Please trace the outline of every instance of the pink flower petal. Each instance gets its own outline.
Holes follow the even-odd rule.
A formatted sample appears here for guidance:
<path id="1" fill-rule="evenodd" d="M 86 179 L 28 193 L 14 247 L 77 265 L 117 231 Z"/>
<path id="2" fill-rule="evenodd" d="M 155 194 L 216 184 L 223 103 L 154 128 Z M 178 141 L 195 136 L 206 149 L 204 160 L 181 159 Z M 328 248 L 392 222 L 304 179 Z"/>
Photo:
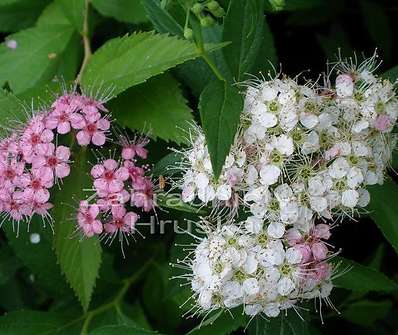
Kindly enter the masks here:
<path id="1" fill-rule="evenodd" d="M 106 140 L 106 138 L 103 132 L 100 132 L 98 131 L 93 134 L 92 139 L 93 144 L 98 145 L 96 146 L 101 146 L 105 144 Z"/>
<path id="2" fill-rule="evenodd" d="M 88 145 L 90 142 L 91 141 L 91 137 L 88 132 L 83 131 L 79 131 L 76 136 L 76 138 L 78 142 L 79 145 L 84 146 Z"/>

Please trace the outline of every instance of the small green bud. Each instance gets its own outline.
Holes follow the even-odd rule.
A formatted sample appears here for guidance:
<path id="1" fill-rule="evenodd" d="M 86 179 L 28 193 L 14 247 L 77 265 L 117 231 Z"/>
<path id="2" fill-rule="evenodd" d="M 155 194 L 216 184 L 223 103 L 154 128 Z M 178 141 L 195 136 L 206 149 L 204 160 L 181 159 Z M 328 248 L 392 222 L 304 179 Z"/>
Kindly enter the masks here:
<path id="1" fill-rule="evenodd" d="M 203 10 L 203 8 L 202 4 L 198 3 L 197 3 L 193 5 L 191 9 L 194 14 L 199 15 L 200 15 Z"/>
<path id="2" fill-rule="evenodd" d="M 216 10 L 219 8 L 220 8 L 220 6 L 217 1 L 215 1 L 213 0 L 206 4 L 207 8 L 211 11 Z"/>
<path id="3" fill-rule="evenodd" d="M 218 8 L 212 11 L 212 13 L 215 17 L 220 18 L 221 18 L 225 16 L 225 12 L 223 8 L 221 7 Z"/>
<path id="4" fill-rule="evenodd" d="M 275 11 L 278 11 L 283 10 L 286 4 L 285 5 L 285 0 L 269 0 L 269 2 L 272 7 Z"/>
<path id="5" fill-rule="evenodd" d="M 184 30 L 184 35 L 185 39 L 191 40 L 193 37 L 193 30 L 190 28 L 186 27 Z"/>
<path id="6" fill-rule="evenodd" d="M 213 25 L 215 21 L 214 20 L 213 18 L 209 16 L 205 16 L 200 19 L 200 23 L 202 27 L 209 27 Z"/>

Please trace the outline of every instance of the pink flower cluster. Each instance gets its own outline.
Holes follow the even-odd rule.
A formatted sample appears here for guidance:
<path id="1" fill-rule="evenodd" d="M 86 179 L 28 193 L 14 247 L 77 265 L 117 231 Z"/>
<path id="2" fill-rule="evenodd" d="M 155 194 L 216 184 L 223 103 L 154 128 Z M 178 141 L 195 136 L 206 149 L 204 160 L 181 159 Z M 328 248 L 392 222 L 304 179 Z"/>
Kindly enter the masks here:
<path id="1" fill-rule="evenodd" d="M 331 235 L 330 230 L 330 226 L 326 224 L 317 224 L 312 227 L 307 235 L 303 235 L 298 229 L 294 228 L 289 229 L 286 233 L 286 238 L 289 245 L 297 249 L 301 254 L 301 261 L 303 272 L 305 275 L 303 279 L 306 280 L 320 282 L 329 277 L 332 270 L 331 265 L 325 261 L 330 255 L 328 244 L 324 241 L 329 239 Z"/>
<path id="2" fill-rule="evenodd" d="M 136 158 L 141 158 L 145 159 L 147 156 L 147 151 L 144 147 L 147 142 L 143 141 L 131 144 L 125 137 L 122 143 L 122 160 L 107 159 L 92 167 L 91 172 L 95 194 L 95 201 L 92 205 L 86 200 L 81 201 L 77 216 L 78 225 L 83 234 L 87 237 L 102 234 L 107 234 L 113 236 L 119 233 L 126 235 L 132 234 L 135 229 L 135 224 L 139 218 L 138 209 L 146 212 L 150 211 L 154 207 L 153 190 L 153 185 L 151 181 L 145 174 L 145 169 L 137 164 Z"/>
<path id="3" fill-rule="evenodd" d="M 96 145 L 104 145 L 106 137 L 106 132 L 110 126 L 109 120 L 101 115 L 100 111 L 106 111 L 101 103 L 85 96 L 73 93 L 63 95 L 54 102 L 49 111 L 42 111 L 31 118 L 22 129 L 17 130 L 10 136 L 0 141 L 0 210 L 5 213 L 5 219 L 10 218 L 15 221 L 25 220 L 29 222 L 30 218 L 35 214 L 50 219 L 48 210 L 54 206 L 50 202 L 50 189 L 58 182 L 70 174 L 70 150 L 67 146 L 57 145 L 57 134 L 66 134 L 75 128 L 77 141 L 81 145 L 86 145 L 91 142 Z"/>

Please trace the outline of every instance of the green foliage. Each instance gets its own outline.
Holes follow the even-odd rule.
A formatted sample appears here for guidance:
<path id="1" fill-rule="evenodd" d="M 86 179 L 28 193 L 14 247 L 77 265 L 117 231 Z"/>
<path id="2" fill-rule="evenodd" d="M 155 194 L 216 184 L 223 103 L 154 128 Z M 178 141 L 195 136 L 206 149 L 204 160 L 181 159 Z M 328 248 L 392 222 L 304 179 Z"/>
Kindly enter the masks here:
<path id="1" fill-rule="evenodd" d="M 18 44 L 17 49 L 11 49 L 5 46 L 5 44 L 0 45 L 0 84 L 3 85 L 7 82 L 15 94 L 21 93 L 32 87 L 43 84 L 52 79 L 59 65 L 62 53 L 64 52 L 73 34 L 73 28 L 66 25 L 52 25 L 51 27 L 47 26 L 39 26 L 25 30 L 9 36 L 8 39 L 14 39 Z"/>
<path id="2" fill-rule="evenodd" d="M 0 31 L 5 32 L 14 32 L 19 30 L 24 29 L 32 25 L 40 14 L 43 9 L 51 0 L 4 0 L 0 2 Z"/>
<path id="3" fill-rule="evenodd" d="M 225 19 L 223 34 L 223 40 L 233 42 L 224 49 L 224 55 L 233 76 L 236 81 L 241 81 L 245 74 L 250 73 L 255 63 L 259 51 L 262 45 L 268 46 L 268 40 L 263 41 L 264 35 L 263 36 L 264 19 L 263 15 L 264 9 L 264 0 L 250 0 L 244 1 L 236 0 L 232 0 Z"/>
<path id="4" fill-rule="evenodd" d="M 201 94 L 199 106 L 203 129 L 205 133 L 210 156 L 215 177 L 217 178 L 220 174 L 226 158 L 228 154 L 236 132 L 239 121 L 239 117 L 243 107 L 243 100 L 236 88 L 232 87 L 227 83 L 222 81 L 212 81 Z"/>
<path id="5" fill-rule="evenodd" d="M 93 0 L 92 5 L 103 15 L 112 17 L 121 22 L 133 23 L 138 24 L 147 21 L 147 20 L 143 6 L 139 0 L 134 1 L 128 0 Z"/>
<path id="6" fill-rule="evenodd" d="M 199 56 L 198 52 L 194 44 L 189 42 L 165 35 L 154 34 L 147 32 L 143 32 L 120 38 L 113 39 L 109 41 L 94 54 L 84 73 L 82 80 L 82 84 L 86 89 L 94 91 L 104 87 L 112 87 L 115 95 L 119 94 L 128 88 L 144 82 L 151 77 L 158 75 L 171 68 L 188 60 L 193 59 Z M 210 49 L 218 48 L 213 46 Z"/>
<path id="7" fill-rule="evenodd" d="M 376 301 L 366 300 L 362 300 L 350 304 L 347 308 L 342 311 L 342 316 L 346 319 L 352 322 L 360 325 L 365 327 L 369 327 L 377 320 L 384 318 L 389 311 L 390 311 L 392 306 L 392 302 L 388 300 Z"/>
<path id="8" fill-rule="evenodd" d="M 150 331 L 131 326 L 123 325 L 108 325 L 110 326 L 106 326 L 99 328 L 98 328 L 88 334 L 93 335 L 117 335 L 121 334 L 130 335 L 142 335 L 159 334 L 156 332 Z"/>
<path id="9" fill-rule="evenodd" d="M 189 126 L 193 123 L 192 110 L 187 106 L 187 102 L 182 93 L 179 84 L 172 76 L 166 74 L 154 78 L 143 84 L 131 88 L 123 93 L 109 104 L 118 122 L 123 126 L 142 131 L 149 132 L 150 136 L 156 138 L 158 137 L 164 140 L 179 143 L 186 142 L 189 135 Z M 130 103 L 134 100 L 134 104 Z"/>
<path id="10" fill-rule="evenodd" d="M 143 5 L 148 16 L 148 17 L 158 32 L 163 33 L 168 33 L 182 37 L 183 35 L 183 29 L 181 26 L 173 17 L 168 11 L 161 7 L 161 4 L 159 0 L 143 0 Z"/>
<path id="11" fill-rule="evenodd" d="M 63 12 L 66 17 L 79 33 L 83 31 L 83 27 L 85 7 L 85 2 L 87 1 L 88 3 L 88 0 L 56 0 L 56 3 L 59 5 Z"/>
<path id="12" fill-rule="evenodd" d="M 394 292 L 398 291 L 398 283 L 389 278 L 379 271 L 371 267 L 367 267 L 350 260 L 339 257 L 337 258 L 338 270 L 343 273 L 334 280 L 334 285 L 343 288 L 354 291 L 363 292 L 375 291 L 380 292 Z"/>
<path id="13" fill-rule="evenodd" d="M 369 206 L 370 216 L 378 226 L 387 240 L 388 240 L 398 254 L 398 227 L 396 219 L 398 215 L 398 211 L 395 200 L 398 195 L 398 187 L 394 181 L 387 179 L 383 186 L 375 186 L 370 189 L 371 197 L 371 202 Z"/>
<path id="14" fill-rule="evenodd" d="M 78 156 L 74 157 L 75 162 L 71 174 L 65 182 L 62 188 L 62 191 L 57 194 L 54 202 L 55 204 L 54 216 L 55 222 L 55 232 L 54 245 L 60 267 L 70 285 L 79 299 L 82 305 L 84 310 L 88 309 L 101 262 L 101 247 L 98 240 L 94 238 L 90 239 L 79 240 L 79 236 L 76 236 L 76 213 L 70 210 L 71 206 L 75 205 L 70 201 L 77 201 L 73 199 L 85 199 L 86 195 L 83 191 L 89 186 L 87 154 L 85 149 L 82 149 Z"/>

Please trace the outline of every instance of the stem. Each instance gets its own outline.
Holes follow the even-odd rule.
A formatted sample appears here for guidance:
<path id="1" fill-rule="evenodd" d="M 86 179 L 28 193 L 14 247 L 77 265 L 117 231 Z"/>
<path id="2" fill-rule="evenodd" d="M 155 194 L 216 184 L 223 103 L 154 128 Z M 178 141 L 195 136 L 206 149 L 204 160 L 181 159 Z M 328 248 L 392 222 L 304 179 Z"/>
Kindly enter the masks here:
<path id="1" fill-rule="evenodd" d="M 89 330 L 90 323 L 94 317 L 114 307 L 120 314 L 121 308 L 120 310 L 120 305 L 128 290 L 131 286 L 133 284 L 139 279 L 141 275 L 145 272 L 152 262 L 152 258 L 149 261 L 130 277 L 127 278 L 122 281 L 123 285 L 116 295 L 111 301 L 96 308 L 86 313 L 84 317 L 85 319 L 81 331 L 80 335 L 87 335 Z"/>
<path id="2" fill-rule="evenodd" d="M 82 74 L 92 54 L 90 43 L 89 34 L 88 15 L 89 17 L 89 4 L 90 0 L 85 0 L 85 9 L 84 14 L 83 29 L 81 33 L 82 39 L 83 39 L 84 51 L 84 56 L 82 64 L 79 72 L 77 76 L 75 81 L 76 83 L 80 83 Z"/>

